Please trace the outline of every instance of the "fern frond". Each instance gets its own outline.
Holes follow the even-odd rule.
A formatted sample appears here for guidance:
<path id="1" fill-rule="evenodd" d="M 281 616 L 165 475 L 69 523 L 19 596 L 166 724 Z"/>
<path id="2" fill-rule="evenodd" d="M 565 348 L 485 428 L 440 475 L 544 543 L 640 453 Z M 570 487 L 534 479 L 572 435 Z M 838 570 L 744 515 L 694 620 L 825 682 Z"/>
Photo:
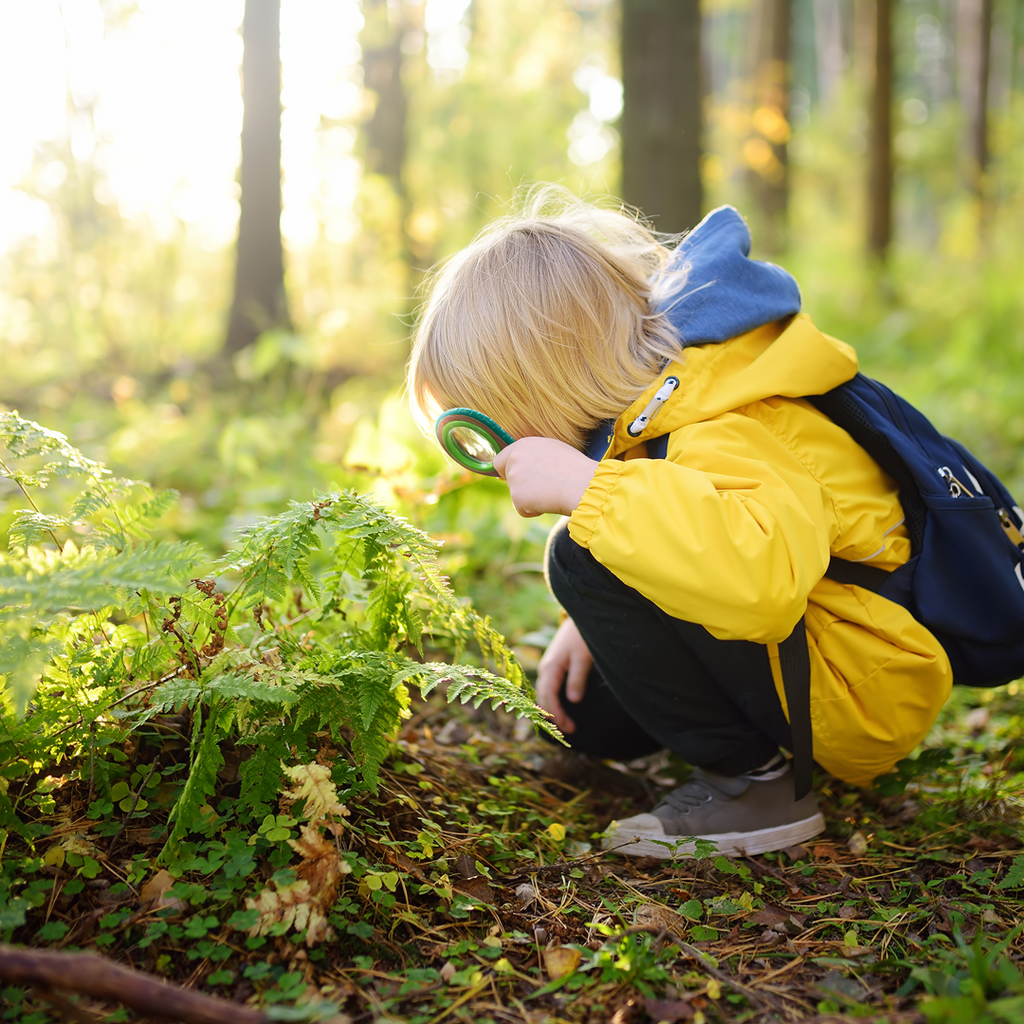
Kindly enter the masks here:
<path id="1" fill-rule="evenodd" d="M 171 488 L 159 492 L 150 500 L 138 505 L 127 505 L 121 512 L 121 519 L 127 534 L 137 538 L 143 538 L 148 536 L 156 522 L 176 504 L 179 498 L 179 493 Z"/>
<path id="2" fill-rule="evenodd" d="M 77 552 L 54 562 L 43 571 L 33 571 L 32 564 L 0 559 L 0 607 L 31 607 L 35 613 L 74 610 L 88 611 L 123 603 L 126 593 L 141 590 L 170 593 L 181 590 L 201 559 L 200 549 L 196 545 L 183 542 L 163 542 L 111 555 L 90 551 Z"/>
<path id="3" fill-rule="evenodd" d="M 8 466 L 7 470 L 0 469 L 0 475 L 7 476 L 23 486 L 45 487 L 51 477 L 57 475 L 69 475 L 73 472 L 83 472 L 97 477 L 110 475 L 109 471 L 99 463 L 92 460 L 72 446 L 64 434 L 51 430 L 24 418 L 14 411 L 0 411 L 0 446 L 7 449 L 12 461 L 37 457 L 49 457 L 50 461 L 34 473 Z"/>
<path id="4" fill-rule="evenodd" d="M 240 673 L 228 673 L 211 678 L 205 687 L 209 694 L 223 700 L 236 701 L 253 701 L 267 704 L 287 706 L 296 703 L 299 699 L 298 693 L 291 687 L 260 680 Z"/>
<path id="5" fill-rule="evenodd" d="M 446 685 L 446 696 L 449 702 L 472 703 L 475 708 L 488 701 L 492 709 L 502 706 L 520 718 L 525 718 L 557 738 L 561 738 L 549 715 L 534 702 L 523 687 L 483 668 L 431 662 L 419 663 L 410 660 L 395 672 L 393 684 L 415 683 L 423 695 L 427 695 L 440 685 Z"/>
<path id="6" fill-rule="evenodd" d="M 219 741 L 223 736 L 221 717 L 217 705 L 212 704 L 206 722 L 200 725 L 197 714 L 194 728 L 203 730 L 196 747 L 186 782 L 181 794 L 170 811 L 168 822 L 172 827 L 168 841 L 160 856 L 160 860 L 172 853 L 177 844 L 193 829 L 199 820 L 201 807 L 215 791 L 218 770 L 225 764 L 219 746 Z"/>
<path id="7" fill-rule="evenodd" d="M 29 546 L 51 539 L 51 534 L 59 530 L 67 528 L 72 520 L 65 516 L 49 515 L 30 509 L 20 509 L 15 511 L 13 521 L 8 533 L 8 543 L 13 548 L 25 551 Z"/>
<path id="8" fill-rule="evenodd" d="M 284 747 L 283 743 L 274 745 L 267 736 L 267 744 L 248 748 L 250 752 L 243 756 L 239 769 L 241 786 L 240 799 L 255 817 L 264 817 L 276 800 L 282 783 L 281 758 Z"/>

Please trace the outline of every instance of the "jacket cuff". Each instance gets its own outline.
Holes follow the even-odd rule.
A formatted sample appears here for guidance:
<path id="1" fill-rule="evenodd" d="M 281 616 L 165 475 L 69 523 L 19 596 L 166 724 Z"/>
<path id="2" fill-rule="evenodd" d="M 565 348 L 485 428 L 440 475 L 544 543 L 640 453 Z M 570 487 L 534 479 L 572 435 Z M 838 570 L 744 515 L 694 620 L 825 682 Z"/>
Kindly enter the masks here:
<path id="1" fill-rule="evenodd" d="M 604 510 L 605 505 L 626 466 L 624 462 L 617 460 L 607 460 L 600 463 L 578 506 L 570 515 L 568 525 L 569 536 L 582 547 L 588 547 Z"/>

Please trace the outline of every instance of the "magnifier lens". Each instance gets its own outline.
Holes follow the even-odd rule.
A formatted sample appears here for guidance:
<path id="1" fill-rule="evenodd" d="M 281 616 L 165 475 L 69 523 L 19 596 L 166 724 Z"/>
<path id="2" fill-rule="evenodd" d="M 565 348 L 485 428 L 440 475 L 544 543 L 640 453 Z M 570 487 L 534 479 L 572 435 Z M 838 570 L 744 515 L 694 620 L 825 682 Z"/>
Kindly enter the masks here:
<path id="1" fill-rule="evenodd" d="M 482 463 L 489 464 L 493 462 L 495 453 L 492 446 L 485 437 L 470 427 L 458 426 L 451 431 L 451 438 L 466 455 Z"/>
<path id="2" fill-rule="evenodd" d="M 497 423 L 476 410 L 461 407 L 448 410 L 440 415 L 435 424 L 435 433 L 440 444 L 450 457 L 465 468 L 480 474 L 494 477 L 499 476 L 493 465 L 496 453 L 514 442 L 514 438 Z"/>

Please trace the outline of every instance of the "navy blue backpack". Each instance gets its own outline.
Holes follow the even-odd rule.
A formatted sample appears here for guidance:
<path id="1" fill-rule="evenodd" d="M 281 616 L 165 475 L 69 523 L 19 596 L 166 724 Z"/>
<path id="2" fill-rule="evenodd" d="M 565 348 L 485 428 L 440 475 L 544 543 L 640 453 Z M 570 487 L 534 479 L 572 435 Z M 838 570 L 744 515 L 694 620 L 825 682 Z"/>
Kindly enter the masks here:
<path id="1" fill-rule="evenodd" d="M 973 686 L 998 686 L 1024 674 L 1024 512 L 999 480 L 959 443 L 940 434 L 922 413 L 878 382 L 860 374 L 825 394 L 806 399 L 850 434 L 897 483 L 912 551 L 907 563 L 893 571 L 833 558 L 825 574 L 832 579 L 866 588 L 907 608 L 939 641 L 949 657 L 956 683 Z M 795 788 L 798 799 L 811 789 L 810 665 L 803 619 L 779 648 L 783 679 L 790 715 Z M 647 443 L 650 457 L 664 457 L 668 436 Z"/>

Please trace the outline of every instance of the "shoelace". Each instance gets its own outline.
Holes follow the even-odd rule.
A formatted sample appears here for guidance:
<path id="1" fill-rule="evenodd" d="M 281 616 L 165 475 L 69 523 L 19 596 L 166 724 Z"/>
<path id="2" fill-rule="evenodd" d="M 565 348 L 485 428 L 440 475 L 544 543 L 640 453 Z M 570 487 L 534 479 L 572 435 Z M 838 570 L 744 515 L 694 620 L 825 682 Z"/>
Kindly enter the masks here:
<path id="1" fill-rule="evenodd" d="M 693 809 L 712 800 L 716 794 L 703 780 L 691 779 L 682 786 L 665 795 L 658 803 L 657 808 L 667 806 L 686 815 Z"/>

